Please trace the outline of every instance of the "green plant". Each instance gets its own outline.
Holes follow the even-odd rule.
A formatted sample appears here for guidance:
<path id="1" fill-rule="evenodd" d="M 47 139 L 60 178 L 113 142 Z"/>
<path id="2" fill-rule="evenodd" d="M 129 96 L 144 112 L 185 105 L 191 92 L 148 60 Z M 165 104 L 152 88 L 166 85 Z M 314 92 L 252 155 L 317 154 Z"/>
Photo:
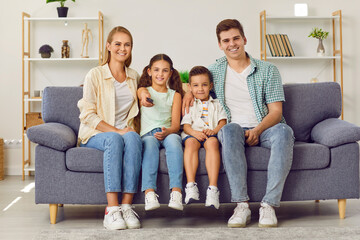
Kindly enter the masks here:
<path id="1" fill-rule="evenodd" d="M 60 2 L 61 7 L 64 7 L 64 5 L 67 0 L 46 0 L 46 3 L 56 2 Z M 74 2 L 75 2 L 75 0 L 71 0 Z"/>
<path id="2" fill-rule="evenodd" d="M 46 45 L 42 45 L 39 49 L 39 53 L 41 54 L 42 53 L 49 53 L 53 52 L 53 48 L 49 45 L 45 44 Z"/>
<path id="3" fill-rule="evenodd" d="M 308 37 L 311 37 L 319 39 L 326 39 L 329 33 L 329 32 L 324 31 L 320 28 L 315 27 L 309 35 Z"/>
<path id="4" fill-rule="evenodd" d="M 180 71 L 179 73 L 181 81 L 184 83 L 188 83 L 189 81 L 189 72 L 187 71 Z"/>

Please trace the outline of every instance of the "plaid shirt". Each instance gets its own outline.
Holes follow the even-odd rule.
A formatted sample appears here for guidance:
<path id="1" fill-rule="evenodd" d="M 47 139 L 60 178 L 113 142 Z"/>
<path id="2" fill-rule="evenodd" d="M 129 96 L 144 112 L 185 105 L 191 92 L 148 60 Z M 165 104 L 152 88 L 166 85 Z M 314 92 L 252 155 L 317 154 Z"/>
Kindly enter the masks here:
<path id="1" fill-rule="evenodd" d="M 269 112 L 267 104 L 281 101 L 281 102 L 285 101 L 284 93 L 280 74 L 276 66 L 272 65 L 271 63 L 252 58 L 249 54 L 246 53 L 251 62 L 251 70 L 247 78 L 247 82 L 250 96 L 252 100 L 256 116 L 259 124 Z M 214 90 L 213 95 L 215 94 L 226 111 L 228 118 L 228 122 L 231 122 L 231 113 L 225 102 L 225 94 L 224 90 L 225 86 L 225 76 L 228 63 L 225 55 L 224 57 L 217 59 L 215 63 L 209 66 L 209 69 L 212 74 L 214 85 Z M 285 119 L 282 117 L 281 123 L 285 123 Z"/>

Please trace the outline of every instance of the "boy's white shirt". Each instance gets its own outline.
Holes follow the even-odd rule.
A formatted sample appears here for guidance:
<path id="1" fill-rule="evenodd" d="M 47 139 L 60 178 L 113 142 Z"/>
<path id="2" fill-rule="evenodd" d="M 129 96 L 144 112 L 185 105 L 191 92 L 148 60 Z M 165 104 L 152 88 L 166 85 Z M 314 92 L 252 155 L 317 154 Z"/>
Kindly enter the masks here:
<path id="1" fill-rule="evenodd" d="M 216 128 L 220 120 L 225 119 L 227 120 L 227 115 L 225 111 L 221 105 L 218 99 L 214 99 L 210 96 L 209 95 L 208 106 L 208 114 L 209 126 L 206 125 L 206 124 L 201 117 L 203 110 L 202 100 L 196 99 L 196 97 L 192 107 L 190 107 L 189 111 L 190 112 L 185 114 L 181 122 L 181 125 L 188 124 L 192 127 L 191 128 L 197 131 L 202 131 L 205 129 L 210 129 L 212 130 Z M 189 135 L 187 134 L 183 131 L 181 134 L 182 139 L 185 139 L 184 138 Z"/>

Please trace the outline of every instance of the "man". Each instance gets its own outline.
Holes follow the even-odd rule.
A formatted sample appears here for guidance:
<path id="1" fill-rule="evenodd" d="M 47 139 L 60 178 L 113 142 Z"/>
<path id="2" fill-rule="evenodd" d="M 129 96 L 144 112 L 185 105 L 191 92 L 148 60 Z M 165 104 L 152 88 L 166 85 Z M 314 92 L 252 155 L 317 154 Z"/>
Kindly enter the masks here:
<path id="1" fill-rule="evenodd" d="M 230 186 L 232 202 L 238 202 L 234 212 L 228 221 L 228 227 L 244 227 L 250 222 L 251 214 L 248 202 L 249 198 L 247 192 L 247 164 L 245 154 L 245 145 L 252 146 L 258 145 L 270 149 L 271 153 L 268 166 L 266 193 L 261 202 L 259 222 L 259 227 L 277 227 L 277 220 L 274 207 L 280 207 L 280 201 L 285 181 L 291 167 L 292 161 L 294 139 L 292 129 L 286 125 L 282 113 L 282 103 L 285 99 L 280 75 L 277 68 L 269 63 L 255 59 L 245 52 L 245 46 L 247 42 L 242 26 L 236 19 L 225 19 L 218 24 L 216 30 L 219 48 L 226 54 L 209 67 L 214 79 L 215 93 L 227 114 L 229 124 L 225 125 L 218 133 L 218 138 L 222 145 L 222 159 Z M 189 106 L 190 93 L 184 99 L 183 111 Z"/>

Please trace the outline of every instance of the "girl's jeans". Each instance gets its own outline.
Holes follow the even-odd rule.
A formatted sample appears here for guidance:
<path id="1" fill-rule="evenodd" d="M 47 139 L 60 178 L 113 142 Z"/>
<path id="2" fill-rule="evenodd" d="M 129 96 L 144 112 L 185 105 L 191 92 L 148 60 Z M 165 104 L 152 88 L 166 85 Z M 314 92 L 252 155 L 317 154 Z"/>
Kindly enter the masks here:
<path id="1" fill-rule="evenodd" d="M 141 166 L 142 144 L 140 136 L 135 132 L 129 132 L 123 135 L 113 132 L 103 132 L 105 133 L 100 133 L 90 138 L 86 144 L 81 144 L 82 147 L 94 148 L 99 150 L 104 151 L 103 158 L 103 166 L 104 176 L 105 192 L 117 192 L 136 193 L 138 188 L 138 183 Z"/>
<path id="2" fill-rule="evenodd" d="M 262 202 L 265 202 L 272 206 L 276 207 L 280 206 L 280 201 L 285 181 L 292 165 L 293 155 L 294 138 L 292 129 L 287 124 L 279 123 L 265 130 L 259 137 L 259 146 L 267 148 L 271 151 L 267 172 L 267 183 L 265 196 L 263 197 Z M 248 201 L 249 199 L 247 191 L 247 163 L 245 155 L 245 130 L 239 125 L 235 123 L 231 123 L 224 126 L 218 133 L 218 138 L 222 145 L 222 159 L 229 183 L 231 192 L 231 202 L 237 202 Z"/>
<path id="3" fill-rule="evenodd" d="M 165 139 L 161 141 L 157 139 L 153 136 L 156 132 L 161 132 L 161 128 L 156 128 L 142 136 L 143 148 L 142 176 L 142 185 L 141 190 L 144 191 L 148 189 L 157 189 L 156 185 L 157 179 L 160 155 L 160 148 L 162 145 L 165 149 L 166 160 L 167 164 L 170 183 L 169 189 L 176 187 L 182 189 L 183 167 L 183 151 L 181 139 L 180 135 L 174 134 L 169 134 Z"/>

